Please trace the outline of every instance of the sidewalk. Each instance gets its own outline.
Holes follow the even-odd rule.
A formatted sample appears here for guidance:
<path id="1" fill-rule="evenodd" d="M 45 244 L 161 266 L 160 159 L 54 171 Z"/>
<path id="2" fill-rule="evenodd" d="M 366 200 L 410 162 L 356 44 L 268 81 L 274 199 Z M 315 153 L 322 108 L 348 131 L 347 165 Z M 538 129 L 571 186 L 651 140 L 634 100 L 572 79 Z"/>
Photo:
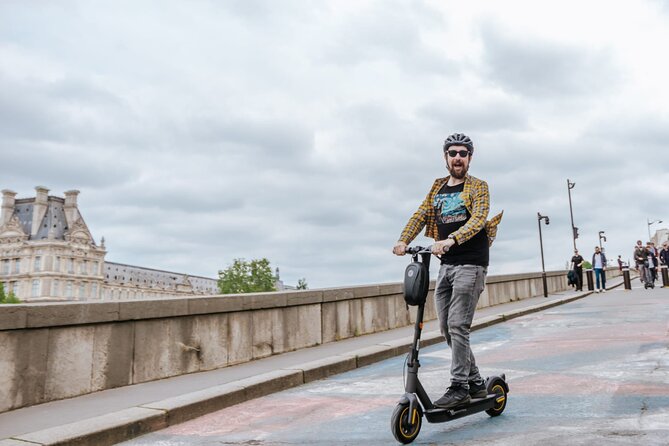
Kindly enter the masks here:
<path id="1" fill-rule="evenodd" d="M 58 445 L 63 444 L 89 445 L 107 445 L 116 443 L 206 414 L 241 402 L 363 366 L 407 352 L 412 339 L 414 326 L 401 328 L 330 343 L 207 372 L 196 373 L 108 390 L 69 399 L 28 407 L 0 414 L 0 446 Z M 472 330 L 479 329 L 499 322 L 585 297 L 592 293 L 567 290 L 545 298 L 541 296 L 477 310 Z M 435 320 L 425 323 L 420 346 L 431 345 L 443 341 Z M 609 280 L 609 289 L 622 285 L 622 276 Z"/>

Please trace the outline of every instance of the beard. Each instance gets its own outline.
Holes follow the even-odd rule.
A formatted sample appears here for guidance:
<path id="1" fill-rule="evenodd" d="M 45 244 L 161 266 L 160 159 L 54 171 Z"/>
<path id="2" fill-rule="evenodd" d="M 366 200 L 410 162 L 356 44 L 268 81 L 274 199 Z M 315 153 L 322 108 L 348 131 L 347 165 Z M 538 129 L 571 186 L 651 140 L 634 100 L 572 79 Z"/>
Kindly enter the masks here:
<path id="1" fill-rule="evenodd" d="M 468 165 L 461 161 L 455 161 L 450 164 L 452 165 L 447 165 L 448 171 L 452 177 L 459 180 L 464 179 L 468 171 Z"/>

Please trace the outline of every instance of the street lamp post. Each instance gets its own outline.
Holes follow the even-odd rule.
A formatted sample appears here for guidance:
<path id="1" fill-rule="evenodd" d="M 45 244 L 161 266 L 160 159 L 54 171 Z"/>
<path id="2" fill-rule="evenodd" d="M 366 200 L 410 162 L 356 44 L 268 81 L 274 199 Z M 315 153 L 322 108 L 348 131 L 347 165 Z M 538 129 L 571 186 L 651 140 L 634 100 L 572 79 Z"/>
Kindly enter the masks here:
<path id="1" fill-rule="evenodd" d="M 599 246 L 601 251 L 602 249 L 602 239 L 605 243 L 607 240 L 606 241 L 605 231 L 599 231 L 598 235 L 599 237 Z"/>
<path id="2" fill-rule="evenodd" d="M 574 225 L 573 212 L 572 206 L 571 195 L 570 191 L 574 188 L 575 184 L 575 182 L 571 182 L 568 178 L 567 181 L 569 201 L 572 232 L 572 236 L 573 240 L 574 251 L 576 251 L 576 238 L 578 238 L 578 227 L 577 229 Z"/>
<path id="3" fill-rule="evenodd" d="M 651 225 L 657 223 L 662 223 L 662 220 L 650 221 L 648 218 L 647 221 L 648 237 L 648 241 L 651 241 L 650 228 Z"/>
<path id="4" fill-rule="evenodd" d="M 547 279 L 546 278 L 544 259 L 543 244 L 542 237 L 541 224 L 541 220 L 545 220 L 545 224 L 548 225 L 549 223 L 549 216 L 542 216 L 539 212 L 537 213 L 540 241 L 541 256 L 542 266 L 542 278 L 544 297 L 548 297 Z"/>

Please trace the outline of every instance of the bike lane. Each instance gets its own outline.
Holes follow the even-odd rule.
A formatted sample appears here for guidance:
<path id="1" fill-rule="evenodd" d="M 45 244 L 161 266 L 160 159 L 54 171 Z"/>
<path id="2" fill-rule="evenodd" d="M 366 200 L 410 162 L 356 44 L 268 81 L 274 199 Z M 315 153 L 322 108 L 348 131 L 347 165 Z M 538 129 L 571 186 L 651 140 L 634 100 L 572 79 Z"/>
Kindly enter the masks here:
<path id="1" fill-rule="evenodd" d="M 668 445 L 669 432 L 669 288 L 650 290 L 637 289 L 630 291 L 617 289 L 502 323 L 472 333 L 473 349 L 483 376 L 505 373 L 510 387 L 507 408 L 501 416 L 493 418 L 481 413 L 447 423 L 435 424 L 424 423 L 414 444 L 559 445 Z M 402 373 L 404 360 L 402 356 L 299 387 L 250 401 L 123 443 L 127 445 L 286 445 L 397 444 L 390 431 L 390 416 L 403 390 Z M 439 398 L 448 384 L 450 349 L 443 343 L 422 350 L 419 377 L 432 399 Z"/>

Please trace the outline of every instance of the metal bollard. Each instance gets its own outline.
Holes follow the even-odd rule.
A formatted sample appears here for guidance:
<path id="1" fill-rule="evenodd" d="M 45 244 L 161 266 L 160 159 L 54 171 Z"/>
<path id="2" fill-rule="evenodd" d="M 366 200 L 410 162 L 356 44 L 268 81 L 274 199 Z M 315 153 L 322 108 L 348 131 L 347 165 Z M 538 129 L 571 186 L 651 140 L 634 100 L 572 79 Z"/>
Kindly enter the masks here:
<path id="1" fill-rule="evenodd" d="M 586 271 L 587 285 L 589 291 L 594 291 L 594 285 L 593 270 L 591 269 L 587 269 Z"/>
<path id="2" fill-rule="evenodd" d="M 626 290 L 630 290 L 632 289 L 630 276 L 630 272 L 628 267 L 626 267 L 622 270 L 624 282 L 624 289 Z"/>
<path id="3" fill-rule="evenodd" d="M 659 268 L 661 268 L 662 282 L 663 280 L 663 287 L 669 287 L 669 276 L 668 267 L 667 265 L 663 265 Z"/>

